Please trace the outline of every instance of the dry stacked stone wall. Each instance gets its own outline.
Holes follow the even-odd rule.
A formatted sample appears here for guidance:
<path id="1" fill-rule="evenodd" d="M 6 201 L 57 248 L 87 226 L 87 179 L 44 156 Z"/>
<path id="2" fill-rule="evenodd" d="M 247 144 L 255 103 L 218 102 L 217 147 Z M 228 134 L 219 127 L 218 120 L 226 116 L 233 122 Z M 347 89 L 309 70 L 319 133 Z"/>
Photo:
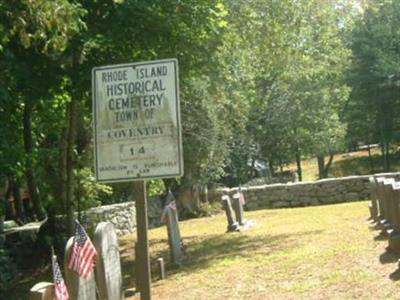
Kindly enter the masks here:
<path id="1" fill-rule="evenodd" d="M 85 227 L 90 231 L 94 231 L 98 223 L 103 222 L 111 222 L 115 227 L 118 236 L 120 236 L 134 232 L 136 225 L 136 213 L 135 202 L 131 201 L 118 204 L 108 205 L 92 208 L 82 213 L 81 221 Z M 152 228 L 160 225 L 160 219 L 162 212 L 162 201 L 160 197 L 152 197 L 148 199 L 148 211 L 149 227 Z"/>
<path id="2" fill-rule="evenodd" d="M 245 208 L 248 210 L 254 210 L 264 208 L 278 208 L 295 207 L 328 204 L 363 200 L 369 198 L 369 178 L 371 175 L 355 176 L 325 179 L 312 182 L 302 182 L 282 184 L 263 185 L 259 186 L 245 187 L 241 188 L 245 196 L 246 202 Z M 220 195 L 227 194 L 231 196 L 238 191 L 238 188 L 225 188 L 217 190 Z M 400 180 L 400 173 L 380 173 L 373 176 L 384 177 L 393 177 Z"/>
<path id="3" fill-rule="evenodd" d="M 132 233 L 136 227 L 136 215 L 135 202 L 126 202 L 121 204 L 106 205 L 98 207 L 92 208 L 82 213 L 81 221 L 84 226 L 89 231 L 94 231 L 98 223 L 103 222 L 111 222 L 114 226 L 116 230 L 118 237 L 127 234 Z"/>

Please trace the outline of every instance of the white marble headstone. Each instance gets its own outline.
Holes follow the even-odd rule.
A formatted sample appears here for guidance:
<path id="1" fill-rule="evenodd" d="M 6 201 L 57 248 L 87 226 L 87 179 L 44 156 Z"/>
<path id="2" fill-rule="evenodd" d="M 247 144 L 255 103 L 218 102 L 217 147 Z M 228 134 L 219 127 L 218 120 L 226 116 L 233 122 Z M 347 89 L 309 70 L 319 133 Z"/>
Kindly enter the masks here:
<path id="1" fill-rule="evenodd" d="M 102 222 L 97 225 L 93 241 L 98 254 L 96 260 L 96 278 L 99 294 L 101 300 L 118 300 L 122 298 L 122 277 L 118 241 L 116 231 L 112 223 Z"/>

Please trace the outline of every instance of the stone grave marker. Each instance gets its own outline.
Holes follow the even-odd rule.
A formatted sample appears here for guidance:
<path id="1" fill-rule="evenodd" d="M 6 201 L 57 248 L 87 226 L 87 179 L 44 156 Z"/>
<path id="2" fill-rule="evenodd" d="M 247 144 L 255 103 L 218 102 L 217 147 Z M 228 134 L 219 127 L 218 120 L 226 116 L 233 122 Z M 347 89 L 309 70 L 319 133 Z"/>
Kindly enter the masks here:
<path id="1" fill-rule="evenodd" d="M 393 204 L 391 195 L 392 189 L 392 184 L 396 181 L 392 178 L 385 178 L 383 181 L 383 188 L 382 186 L 383 194 L 382 192 L 386 210 L 386 219 L 389 223 L 389 225 L 388 229 L 394 228 L 393 227 L 394 218 L 393 211 Z"/>
<path id="2" fill-rule="evenodd" d="M 400 182 L 394 182 L 391 186 L 391 191 L 390 195 L 392 204 L 391 207 L 393 211 L 392 216 L 393 214 L 393 230 L 389 231 L 389 236 L 388 240 L 389 248 L 395 252 L 395 253 L 400 254 L 400 206 L 399 208 L 400 200 Z"/>
<path id="3" fill-rule="evenodd" d="M 227 195 L 223 195 L 221 199 L 226 215 L 228 223 L 227 230 L 229 232 L 238 230 L 238 224 L 235 220 L 232 208 L 230 197 Z"/>
<path id="4" fill-rule="evenodd" d="M 166 222 L 167 226 L 168 237 L 171 259 L 173 263 L 180 265 L 184 255 L 183 246 L 179 226 L 179 222 L 175 199 L 171 192 L 169 192 L 166 203 L 167 203 L 164 209 L 163 216 Z"/>
<path id="5" fill-rule="evenodd" d="M 388 219 L 386 200 L 385 199 L 384 187 L 383 183 L 385 179 L 381 177 L 377 177 L 379 178 L 376 178 L 377 186 L 377 194 L 379 205 L 379 220 L 380 218 L 379 225 L 380 229 L 381 229 L 383 234 L 386 234 L 386 228 L 387 230 L 390 226 Z"/>
<path id="6" fill-rule="evenodd" d="M 377 185 L 374 177 L 372 176 L 370 177 L 369 178 L 369 182 L 370 194 L 371 202 L 369 205 L 370 215 L 371 219 L 373 222 L 377 222 L 378 220 L 378 204 L 376 190 L 376 185 Z"/>
<path id="7" fill-rule="evenodd" d="M 97 251 L 96 262 L 96 279 L 100 300 L 118 300 L 122 298 L 122 277 L 118 241 L 116 231 L 112 223 L 106 222 L 102 222 L 97 225 L 94 236 L 93 243 Z"/>
<path id="8" fill-rule="evenodd" d="M 234 209 L 235 214 L 238 225 L 238 230 L 243 231 L 248 229 L 254 226 L 254 221 L 250 220 L 245 220 L 244 217 L 244 212 L 243 207 L 245 203 L 245 199 L 243 194 L 241 190 L 239 188 L 239 191 L 233 195 L 233 201 L 232 205 Z"/>
<path id="9" fill-rule="evenodd" d="M 235 213 L 236 219 L 236 220 L 240 226 L 243 226 L 245 223 L 243 209 L 243 196 L 240 192 L 233 194 L 233 201 L 232 205 Z"/>
<path id="10" fill-rule="evenodd" d="M 29 300 L 53 300 L 55 296 L 54 291 L 54 285 L 53 283 L 45 282 L 40 282 L 36 284 L 30 289 L 30 295 Z"/>
<path id="11" fill-rule="evenodd" d="M 71 254 L 74 239 L 72 236 L 67 242 L 64 260 L 65 280 L 66 285 L 68 289 L 69 297 L 70 295 L 70 300 L 96 300 L 96 294 L 95 271 L 92 272 L 88 277 L 84 278 L 79 277 L 76 272 L 68 268 L 68 260 Z"/>

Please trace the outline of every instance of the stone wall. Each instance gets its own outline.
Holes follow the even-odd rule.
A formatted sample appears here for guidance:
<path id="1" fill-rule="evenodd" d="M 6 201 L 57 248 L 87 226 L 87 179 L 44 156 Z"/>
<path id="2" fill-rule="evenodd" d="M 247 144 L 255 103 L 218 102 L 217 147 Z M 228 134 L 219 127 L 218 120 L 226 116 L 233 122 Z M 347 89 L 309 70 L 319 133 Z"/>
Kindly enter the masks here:
<path id="1" fill-rule="evenodd" d="M 94 231 L 99 222 L 110 222 L 115 226 L 118 236 L 120 236 L 134 232 L 136 225 L 136 213 L 135 202 L 131 201 L 118 204 L 99 206 L 101 207 L 92 208 L 82 213 L 81 221 L 85 228 L 88 228 L 88 231 Z M 158 197 L 148 198 L 147 204 L 148 212 L 149 228 L 155 227 L 160 225 L 160 220 L 162 212 L 162 200 Z"/>
<path id="2" fill-rule="evenodd" d="M 371 175 L 355 176 L 325 179 L 312 182 L 303 182 L 283 184 L 277 184 L 246 187 L 241 188 L 245 196 L 246 202 L 245 208 L 249 210 L 253 210 L 261 208 L 273 208 L 296 207 L 346 202 L 363 200 L 369 198 L 369 178 Z M 231 189 L 225 188 L 217 190 L 221 195 L 225 193 L 231 196 L 238 191 L 238 188 Z M 381 173 L 374 176 L 385 177 L 393 177 L 400 180 L 400 173 Z"/>
<path id="3" fill-rule="evenodd" d="M 118 236 L 120 236 L 131 233 L 135 230 L 136 226 L 136 215 L 135 202 L 127 202 L 119 204 L 107 205 L 98 207 L 92 208 L 82 213 L 81 221 L 85 228 L 89 231 L 94 231 L 98 223 L 103 222 L 111 222 L 115 227 Z"/>

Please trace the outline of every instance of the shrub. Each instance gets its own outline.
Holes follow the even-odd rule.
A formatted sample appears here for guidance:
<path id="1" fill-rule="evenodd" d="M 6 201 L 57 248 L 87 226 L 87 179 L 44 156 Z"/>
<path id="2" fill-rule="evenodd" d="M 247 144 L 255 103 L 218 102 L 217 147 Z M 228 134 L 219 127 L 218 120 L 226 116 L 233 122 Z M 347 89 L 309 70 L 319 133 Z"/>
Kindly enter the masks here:
<path id="1" fill-rule="evenodd" d="M 16 266 L 12 260 L 12 259 L 8 252 L 4 249 L 0 249 L 0 294 L 4 294 L 6 290 L 10 287 L 12 281 L 17 272 L 16 267 Z"/>

